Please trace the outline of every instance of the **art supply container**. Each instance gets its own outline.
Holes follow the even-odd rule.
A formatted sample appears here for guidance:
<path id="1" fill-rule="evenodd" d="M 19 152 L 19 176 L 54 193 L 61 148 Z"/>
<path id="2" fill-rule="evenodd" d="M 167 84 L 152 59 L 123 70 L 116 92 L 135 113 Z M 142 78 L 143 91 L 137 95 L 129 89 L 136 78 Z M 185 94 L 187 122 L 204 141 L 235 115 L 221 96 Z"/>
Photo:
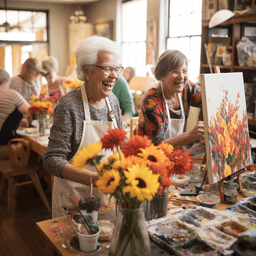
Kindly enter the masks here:
<path id="1" fill-rule="evenodd" d="M 94 211 L 90 213 L 85 210 L 81 210 L 81 211 L 84 216 L 88 216 L 92 217 L 92 223 L 96 223 L 98 220 L 98 211 Z"/>
<path id="2" fill-rule="evenodd" d="M 113 235 L 114 228 L 114 224 L 108 220 L 99 220 L 96 224 L 100 229 L 99 241 L 110 241 Z"/>
<path id="3" fill-rule="evenodd" d="M 92 235 L 81 234 L 81 233 L 77 232 L 79 243 L 80 250 L 84 252 L 91 252 L 96 251 L 98 243 L 99 233 L 100 235 L 100 230 L 97 226 L 98 230 L 98 232 Z M 82 227 L 81 230 L 82 233 L 87 233 L 85 230 L 85 227 Z M 95 225 L 94 227 L 96 227 Z"/>
<path id="4" fill-rule="evenodd" d="M 224 182 L 223 191 L 224 196 L 224 200 L 226 204 L 232 204 L 236 203 L 237 199 L 237 192 L 238 184 L 233 182 L 229 182 L 231 181 L 227 182 Z"/>

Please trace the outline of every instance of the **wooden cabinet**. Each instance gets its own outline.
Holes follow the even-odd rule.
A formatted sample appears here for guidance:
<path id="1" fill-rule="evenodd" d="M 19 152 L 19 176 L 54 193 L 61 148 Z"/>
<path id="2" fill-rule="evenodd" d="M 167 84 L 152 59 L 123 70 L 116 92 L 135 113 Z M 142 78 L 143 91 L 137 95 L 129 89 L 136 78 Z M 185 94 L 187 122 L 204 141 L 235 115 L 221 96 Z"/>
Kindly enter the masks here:
<path id="1" fill-rule="evenodd" d="M 231 65 L 227 66 L 223 65 L 218 65 L 222 73 L 229 72 L 243 72 L 244 76 L 244 82 L 256 82 L 256 67 L 245 67 L 239 66 L 236 46 L 239 41 L 243 35 L 243 28 L 245 25 L 252 26 L 256 26 L 256 13 L 251 13 L 249 14 L 236 15 L 227 21 L 213 28 L 225 28 L 228 32 L 228 36 L 230 39 L 230 47 L 232 51 L 231 60 Z M 201 57 L 200 74 L 210 73 L 210 69 L 207 61 L 207 57 L 205 51 L 204 44 L 209 44 L 210 40 L 208 35 L 210 30 L 209 25 L 209 21 L 202 21 L 202 36 Z M 219 37 L 215 37 L 214 42 L 218 43 L 218 38 L 220 44 L 223 38 Z M 212 64 L 213 68 L 216 66 Z"/>

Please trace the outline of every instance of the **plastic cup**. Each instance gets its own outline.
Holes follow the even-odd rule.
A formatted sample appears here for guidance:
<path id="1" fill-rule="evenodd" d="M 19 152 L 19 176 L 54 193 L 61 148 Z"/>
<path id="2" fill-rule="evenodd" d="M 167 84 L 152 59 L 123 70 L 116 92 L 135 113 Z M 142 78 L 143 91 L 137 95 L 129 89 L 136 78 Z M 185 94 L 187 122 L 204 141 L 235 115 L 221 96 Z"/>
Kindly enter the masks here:
<path id="1" fill-rule="evenodd" d="M 99 233 L 100 235 L 100 230 L 98 227 L 98 232 L 92 235 L 80 234 L 82 233 L 77 232 L 78 237 L 79 241 L 79 246 L 81 251 L 86 252 L 91 252 L 96 251 L 98 243 Z M 81 232 L 86 233 L 85 231 L 85 227 L 82 227 L 81 230 Z"/>
<path id="2" fill-rule="evenodd" d="M 98 211 L 94 211 L 90 213 L 89 213 L 85 210 L 81 210 L 82 214 L 85 216 L 91 216 L 92 218 L 92 223 L 96 223 L 98 220 Z"/>

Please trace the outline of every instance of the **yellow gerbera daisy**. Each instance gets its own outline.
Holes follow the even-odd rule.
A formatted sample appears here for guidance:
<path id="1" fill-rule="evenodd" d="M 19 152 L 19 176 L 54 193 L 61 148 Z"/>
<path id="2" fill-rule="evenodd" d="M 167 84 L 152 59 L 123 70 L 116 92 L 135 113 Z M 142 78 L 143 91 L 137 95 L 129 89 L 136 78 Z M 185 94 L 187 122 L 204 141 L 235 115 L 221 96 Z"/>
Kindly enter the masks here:
<path id="1" fill-rule="evenodd" d="M 80 170 L 82 170 L 88 162 L 90 160 L 94 158 L 102 149 L 102 144 L 99 140 L 99 142 L 90 144 L 90 145 L 86 147 L 82 147 L 82 148 L 77 154 L 74 158 L 73 161 L 73 166 L 76 168 L 80 167 Z"/>
<path id="2" fill-rule="evenodd" d="M 145 199 L 152 200 L 154 195 L 156 194 L 159 187 L 159 181 L 158 183 L 159 175 L 157 174 L 153 174 L 151 170 L 146 166 L 139 166 L 139 164 L 137 164 L 133 166 L 128 168 L 128 171 L 124 171 L 125 177 L 127 178 L 126 183 L 128 185 L 123 188 L 123 193 L 130 193 L 130 197 L 133 198 L 138 197 L 136 198 L 140 201 L 144 201 Z"/>
<path id="3" fill-rule="evenodd" d="M 111 171 L 105 171 L 102 176 L 100 176 L 98 180 L 96 182 L 97 189 L 102 192 L 108 194 L 114 194 L 117 188 L 120 184 L 120 179 L 121 179 L 119 171 L 114 169 L 109 170 Z"/>

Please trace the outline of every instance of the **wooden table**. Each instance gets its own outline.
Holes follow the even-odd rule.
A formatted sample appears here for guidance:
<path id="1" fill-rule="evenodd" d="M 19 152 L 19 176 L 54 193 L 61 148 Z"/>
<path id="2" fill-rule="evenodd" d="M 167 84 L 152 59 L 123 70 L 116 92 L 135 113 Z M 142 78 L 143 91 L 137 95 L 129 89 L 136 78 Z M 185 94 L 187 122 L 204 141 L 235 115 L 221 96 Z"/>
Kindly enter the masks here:
<path id="1" fill-rule="evenodd" d="M 58 255 L 63 256 L 71 255 L 82 256 L 88 255 L 93 256 L 97 256 L 108 255 L 108 251 L 110 246 L 110 242 L 105 242 L 99 243 L 100 246 L 98 251 L 90 253 L 83 253 L 79 251 L 79 245 L 76 237 L 76 231 L 74 227 L 70 225 L 70 223 L 65 216 L 57 218 L 48 220 L 35 223 L 45 238 L 46 246 L 45 256 L 53 256 L 55 251 Z M 101 217 L 102 212 L 103 213 L 108 215 L 103 216 L 111 221 L 115 221 L 115 211 L 109 207 L 101 207 L 99 213 L 99 219 L 103 219 Z M 151 245 L 152 255 L 156 256 L 157 255 L 165 256 L 166 255 L 171 255 L 158 247 L 151 241 Z M 222 211 L 231 205 L 229 204 L 219 203 L 217 209 Z M 238 200 L 245 198 L 239 193 L 238 196 Z M 219 196 L 219 192 L 217 191 L 213 193 Z"/>
<path id="2" fill-rule="evenodd" d="M 25 132 L 26 130 L 26 128 L 21 128 L 16 131 L 17 134 L 21 137 L 28 140 L 31 144 L 31 149 L 38 154 L 38 155 L 43 156 L 48 145 L 48 137 L 50 133 L 50 129 L 46 129 L 46 135 L 44 136 L 39 136 L 36 134 L 29 134 Z M 47 177 L 47 181 L 50 185 L 51 187 L 51 191 L 53 188 L 54 176 L 50 174 L 49 173 L 49 177 Z"/>

